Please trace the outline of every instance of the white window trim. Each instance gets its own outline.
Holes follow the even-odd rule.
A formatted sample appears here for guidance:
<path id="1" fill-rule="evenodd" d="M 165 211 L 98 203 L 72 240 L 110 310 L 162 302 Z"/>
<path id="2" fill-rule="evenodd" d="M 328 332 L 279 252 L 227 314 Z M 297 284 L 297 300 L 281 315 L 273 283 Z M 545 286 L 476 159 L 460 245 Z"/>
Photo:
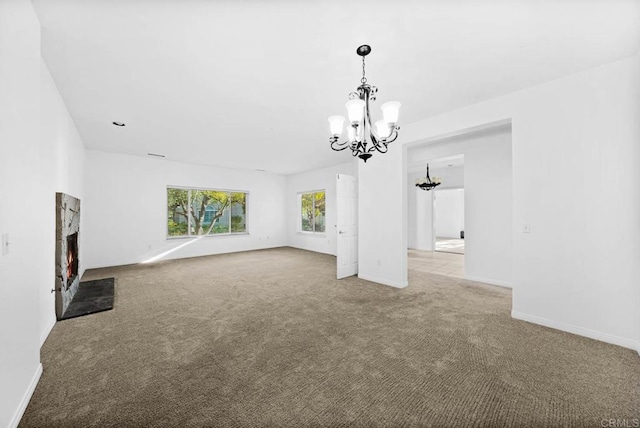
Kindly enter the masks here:
<path id="1" fill-rule="evenodd" d="M 249 229 L 249 216 L 248 216 L 250 200 L 250 192 L 246 190 L 222 189 L 218 189 L 206 187 L 186 186 L 181 186 L 167 185 L 165 191 L 165 207 L 168 211 L 168 189 L 192 190 L 215 191 L 231 193 L 245 193 L 245 231 L 241 232 L 233 232 L 213 234 L 203 235 L 169 235 L 168 232 L 167 216 L 165 216 L 164 231 L 166 236 L 165 240 L 196 239 L 219 237 L 217 238 L 232 237 L 245 236 L 250 234 Z"/>
<path id="2" fill-rule="evenodd" d="M 326 189 L 318 189 L 314 190 L 302 191 L 297 193 L 297 217 L 298 219 L 296 223 L 297 225 L 296 230 L 298 234 L 303 235 L 321 237 L 326 237 Z M 300 218 L 301 211 L 302 207 L 302 195 L 307 194 L 314 194 L 320 192 L 324 192 L 325 196 L 325 231 L 321 232 L 311 231 L 306 231 L 302 230 L 302 222 Z M 315 228 L 315 220 L 314 222 L 314 230 Z M 315 197 L 314 199 L 314 206 L 315 204 Z"/>

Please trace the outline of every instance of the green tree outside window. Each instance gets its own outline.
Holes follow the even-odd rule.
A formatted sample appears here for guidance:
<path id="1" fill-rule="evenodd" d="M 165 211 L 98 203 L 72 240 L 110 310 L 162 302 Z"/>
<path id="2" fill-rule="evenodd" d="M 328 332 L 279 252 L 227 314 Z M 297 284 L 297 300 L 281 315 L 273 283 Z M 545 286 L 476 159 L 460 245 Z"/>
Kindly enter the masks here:
<path id="1" fill-rule="evenodd" d="M 325 232 L 325 191 L 319 191 L 317 192 L 310 192 L 301 194 L 301 230 L 307 232 L 314 232 L 321 233 Z"/>
<path id="2" fill-rule="evenodd" d="M 247 193 L 215 190 L 167 188 L 167 199 L 168 213 L 167 232 L 169 237 L 182 236 L 195 236 L 238 233 L 246 233 L 246 205 Z"/>

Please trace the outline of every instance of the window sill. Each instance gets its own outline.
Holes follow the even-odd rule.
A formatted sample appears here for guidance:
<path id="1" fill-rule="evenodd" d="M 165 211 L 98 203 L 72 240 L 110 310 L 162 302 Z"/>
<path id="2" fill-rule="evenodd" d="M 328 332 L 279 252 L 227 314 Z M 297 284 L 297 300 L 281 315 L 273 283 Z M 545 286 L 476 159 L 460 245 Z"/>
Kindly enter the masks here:
<path id="1" fill-rule="evenodd" d="M 167 241 L 174 240 L 192 240 L 206 238 L 211 238 L 215 237 L 217 238 L 226 237 L 249 236 L 249 232 L 240 232 L 242 233 L 220 234 L 201 235 L 183 236 L 167 236 L 166 239 Z"/>
<path id="2" fill-rule="evenodd" d="M 298 235 L 316 237 L 322 238 L 326 237 L 326 233 L 324 232 L 314 232 L 298 231 L 296 234 Z"/>

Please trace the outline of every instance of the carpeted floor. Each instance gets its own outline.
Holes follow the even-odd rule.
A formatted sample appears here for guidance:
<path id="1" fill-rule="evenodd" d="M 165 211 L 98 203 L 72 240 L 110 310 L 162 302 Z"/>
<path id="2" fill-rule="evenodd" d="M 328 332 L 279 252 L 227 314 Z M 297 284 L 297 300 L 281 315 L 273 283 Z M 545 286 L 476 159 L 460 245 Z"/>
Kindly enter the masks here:
<path id="1" fill-rule="evenodd" d="M 335 281 L 335 257 L 285 248 L 90 271 L 82 280 L 116 277 L 115 310 L 58 322 L 41 351 L 44 372 L 20 427 L 391 427 L 452 426 L 495 427 L 582 426 L 602 427 L 602 419 L 640 418 L 640 357 L 633 351 L 516 320 L 510 319 L 511 293 L 506 289 L 410 270 L 410 287 L 400 290 L 353 278 Z"/>

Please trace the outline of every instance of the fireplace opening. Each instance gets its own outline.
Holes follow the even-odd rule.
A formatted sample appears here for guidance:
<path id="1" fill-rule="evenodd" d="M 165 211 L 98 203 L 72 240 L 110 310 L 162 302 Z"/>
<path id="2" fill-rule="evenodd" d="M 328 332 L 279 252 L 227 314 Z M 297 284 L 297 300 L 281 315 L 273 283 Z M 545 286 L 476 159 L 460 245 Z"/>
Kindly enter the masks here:
<path id="1" fill-rule="evenodd" d="M 67 237 L 67 255 L 66 262 L 67 260 L 66 277 L 67 277 L 66 286 L 67 290 L 70 287 L 73 281 L 78 274 L 78 233 L 74 233 Z"/>

